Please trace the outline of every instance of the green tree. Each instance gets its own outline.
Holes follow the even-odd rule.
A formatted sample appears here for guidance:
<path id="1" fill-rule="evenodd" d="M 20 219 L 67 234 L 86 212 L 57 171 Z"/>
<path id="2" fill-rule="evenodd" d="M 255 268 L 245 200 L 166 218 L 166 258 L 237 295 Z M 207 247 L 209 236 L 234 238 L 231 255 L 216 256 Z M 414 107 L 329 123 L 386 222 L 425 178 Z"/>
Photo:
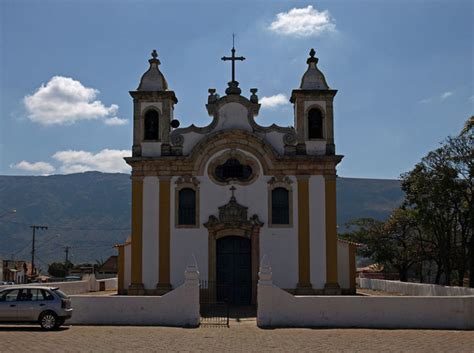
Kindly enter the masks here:
<path id="1" fill-rule="evenodd" d="M 393 212 L 391 216 L 386 222 L 380 221 L 370 218 L 359 219 L 348 223 L 349 232 L 340 236 L 365 245 L 359 250 L 359 254 L 365 257 L 369 257 L 375 262 L 383 265 L 385 271 L 397 271 L 401 281 L 408 281 L 408 271 L 420 260 L 419 253 L 420 241 L 419 243 L 420 233 L 413 215 L 413 211 L 399 208 Z"/>
<path id="2" fill-rule="evenodd" d="M 48 265 L 48 272 L 51 276 L 56 277 L 64 277 L 66 276 L 68 272 L 68 268 L 66 264 L 61 262 L 54 262 Z"/>
<path id="3" fill-rule="evenodd" d="M 418 163 L 412 171 L 402 175 L 402 187 L 406 194 L 406 205 L 415 211 L 418 225 L 422 229 L 424 242 L 430 244 L 430 257 L 437 265 L 436 283 L 440 282 L 441 275 L 444 274 L 444 283 L 448 285 L 452 283 L 453 275 L 456 274 L 458 285 L 463 285 L 463 279 L 468 267 L 470 271 L 470 286 L 474 286 L 474 270 L 473 207 L 472 200 L 474 169 L 473 154 L 473 127 L 471 118 L 459 136 L 447 138 L 442 146 L 431 152 Z"/>

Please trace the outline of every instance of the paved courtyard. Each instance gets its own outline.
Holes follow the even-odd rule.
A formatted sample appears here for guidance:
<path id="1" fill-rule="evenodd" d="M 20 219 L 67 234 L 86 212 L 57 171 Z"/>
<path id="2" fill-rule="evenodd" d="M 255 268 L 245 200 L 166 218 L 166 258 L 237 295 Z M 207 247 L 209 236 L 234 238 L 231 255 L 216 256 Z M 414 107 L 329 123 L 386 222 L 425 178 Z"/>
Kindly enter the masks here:
<path id="1" fill-rule="evenodd" d="M 54 332 L 44 332 L 35 326 L 0 326 L 0 353 L 10 352 L 175 352 L 317 352 L 467 352 L 474 353 L 474 331 L 416 330 L 379 330 L 357 329 L 280 329 L 264 330 L 256 328 L 254 320 L 248 319 L 240 322 L 233 321 L 230 328 L 218 327 L 203 327 L 196 329 L 153 327 L 70 326 Z"/>

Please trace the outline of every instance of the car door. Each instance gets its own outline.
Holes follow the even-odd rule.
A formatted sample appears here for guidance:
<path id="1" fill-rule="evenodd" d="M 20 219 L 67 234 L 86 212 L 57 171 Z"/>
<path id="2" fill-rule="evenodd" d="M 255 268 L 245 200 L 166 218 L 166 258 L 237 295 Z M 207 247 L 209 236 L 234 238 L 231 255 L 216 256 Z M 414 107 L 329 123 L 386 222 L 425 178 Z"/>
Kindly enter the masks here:
<path id="1" fill-rule="evenodd" d="M 19 299 L 17 307 L 17 315 L 18 321 L 34 321 L 38 320 L 39 314 L 36 314 L 37 310 L 35 306 L 35 301 L 33 301 L 33 297 L 38 291 L 38 289 L 24 288 L 20 290 L 18 298 Z"/>
<path id="2" fill-rule="evenodd" d="M 0 298 L 0 322 L 16 321 L 17 319 L 18 297 L 19 293 L 19 289 L 10 289 L 12 290 L 7 290 L 1 293 Z"/>
<path id="3" fill-rule="evenodd" d="M 54 309 L 52 306 L 53 300 L 54 302 L 54 297 L 49 293 L 43 289 L 34 289 L 32 290 L 33 300 L 33 306 L 32 315 L 38 320 L 39 316 L 43 311 L 48 310 Z"/>

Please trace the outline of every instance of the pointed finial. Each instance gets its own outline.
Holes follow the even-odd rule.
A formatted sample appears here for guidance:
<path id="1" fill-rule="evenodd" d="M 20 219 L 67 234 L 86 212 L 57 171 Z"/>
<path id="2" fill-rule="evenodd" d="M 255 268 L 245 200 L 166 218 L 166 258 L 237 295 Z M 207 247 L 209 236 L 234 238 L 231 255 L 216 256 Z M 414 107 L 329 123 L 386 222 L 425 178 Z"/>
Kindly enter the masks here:
<path id="1" fill-rule="evenodd" d="M 315 57 L 316 52 L 315 52 L 314 48 L 311 48 L 310 52 L 309 53 L 310 57 L 307 60 L 307 64 L 314 63 L 312 62 L 316 63 L 318 62 L 318 58 Z"/>
<path id="2" fill-rule="evenodd" d="M 156 64 L 160 65 L 161 64 L 159 60 L 158 58 L 157 60 L 158 54 L 156 50 L 157 49 L 153 49 L 152 53 L 151 54 L 152 58 L 148 60 L 150 64 Z"/>

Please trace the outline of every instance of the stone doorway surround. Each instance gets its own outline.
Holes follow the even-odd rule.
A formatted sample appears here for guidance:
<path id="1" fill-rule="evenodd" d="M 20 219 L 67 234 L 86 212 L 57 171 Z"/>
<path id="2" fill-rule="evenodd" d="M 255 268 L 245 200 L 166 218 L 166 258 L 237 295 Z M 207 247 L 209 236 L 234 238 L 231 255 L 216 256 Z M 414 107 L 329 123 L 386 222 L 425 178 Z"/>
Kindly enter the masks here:
<path id="1" fill-rule="evenodd" d="M 252 294 L 251 303 L 256 305 L 257 297 L 257 289 L 260 249 L 259 239 L 260 229 L 263 225 L 256 214 L 248 218 L 247 213 L 248 207 L 243 206 L 238 203 L 233 195 L 227 204 L 219 207 L 219 213 L 218 217 L 211 215 L 208 220 L 204 225 L 208 230 L 208 281 L 212 283 L 216 282 L 217 263 L 216 262 L 216 243 L 218 239 L 228 236 L 238 236 L 250 239 L 251 243 L 251 264 Z"/>

